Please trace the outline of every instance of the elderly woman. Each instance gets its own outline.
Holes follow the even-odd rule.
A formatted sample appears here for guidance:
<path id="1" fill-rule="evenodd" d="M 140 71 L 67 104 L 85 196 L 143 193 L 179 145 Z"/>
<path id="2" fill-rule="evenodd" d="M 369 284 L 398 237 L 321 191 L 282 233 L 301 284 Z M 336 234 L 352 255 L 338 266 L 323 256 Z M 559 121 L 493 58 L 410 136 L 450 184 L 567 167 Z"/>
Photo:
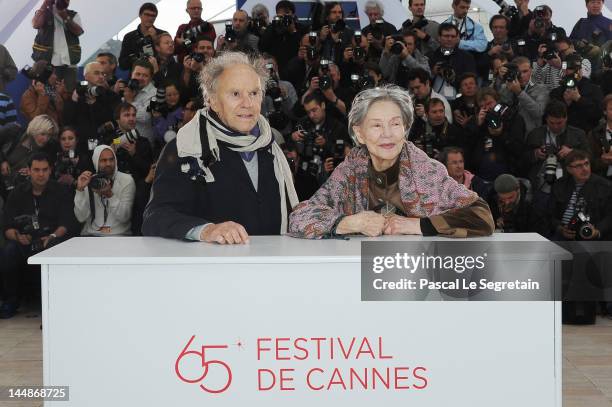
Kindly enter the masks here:
<path id="1" fill-rule="evenodd" d="M 289 231 L 295 237 L 318 238 L 349 234 L 363 234 L 368 236 L 409 234 L 413 235 L 463 237 L 490 235 L 494 229 L 494 224 L 488 205 L 475 193 L 468 190 L 450 177 L 442 164 L 432 159 L 406 139 L 413 117 L 412 102 L 407 91 L 395 86 L 365 90 L 356 96 L 349 117 L 349 131 L 359 144 L 336 169 L 328 180 L 311 199 L 298 205 L 290 216 Z"/>
<path id="2" fill-rule="evenodd" d="M 178 131 L 177 137 L 166 145 L 158 162 L 150 201 L 144 213 L 143 234 L 147 235 L 228 244 L 246 243 L 250 235 L 277 235 L 287 231 L 288 210 L 298 204 L 290 169 L 283 152 L 273 139 L 270 126 L 260 112 L 268 74 L 263 60 L 254 60 L 242 53 L 226 52 L 207 63 L 201 73 L 200 81 L 206 106 Z"/>

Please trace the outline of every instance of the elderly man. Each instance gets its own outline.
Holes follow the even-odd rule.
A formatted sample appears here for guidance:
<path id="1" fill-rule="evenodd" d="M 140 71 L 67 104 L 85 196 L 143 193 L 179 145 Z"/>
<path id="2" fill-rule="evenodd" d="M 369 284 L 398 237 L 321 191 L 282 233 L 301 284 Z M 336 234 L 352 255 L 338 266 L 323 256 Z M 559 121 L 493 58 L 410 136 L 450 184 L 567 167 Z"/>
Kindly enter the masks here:
<path id="1" fill-rule="evenodd" d="M 216 37 L 216 33 L 213 25 L 205 21 L 201 17 L 203 8 L 201 0 L 187 0 L 186 11 L 191 19 L 187 24 L 182 24 L 178 27 L 175 39 L 175 48 L 178 59 L 181 64 L 184 58 L 189 52 L 192 45 L 196 38 L 207 38 L 213 43 Z"/>
<path id="2" fill-rule="evenodd" d="M 176 139 L 167 144 L 159 160 L 150 200 L 144 215 L 143 234 L 223 244 L 242 244 L 248 242 L 249 235 L 277 235 L 287 231 L 288 209 L 298 204 L 290 169 L 283 152 L 273 139 L 271 128 L 260 112 L 268 74 L 263 60 L 254 60 L 241 53 L 227 52 L 209 62 L 204 68 L 200 77 L 206 108 L 198 112 L 192 120 L 181 128 Z"/>
<path id="3" fill-rule="evenodd" d="M 364 27 L 361 31 L 363 36 L 365 36 L 368 42 L 370 43 L 372 51 L 377 57 L 380 57 L 384 46 L 384 39 L 388 36 L 394 35 L 397 31 L 397 28 L 392 24 L 383 19 L 384 13 L 384 7 L 382 2 L 378 0 L 368 0 L 364 6 L 364 11 L 368 17 L 370 24 Z"/>

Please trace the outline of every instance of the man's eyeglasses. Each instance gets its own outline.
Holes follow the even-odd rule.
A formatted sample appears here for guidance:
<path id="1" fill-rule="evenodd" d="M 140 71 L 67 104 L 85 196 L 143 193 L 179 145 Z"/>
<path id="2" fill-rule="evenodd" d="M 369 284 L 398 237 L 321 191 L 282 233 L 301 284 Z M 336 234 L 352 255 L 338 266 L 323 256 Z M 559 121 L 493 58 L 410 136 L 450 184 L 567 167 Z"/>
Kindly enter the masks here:
<path id="1" fill-rule="evenodd" d="M 588 161 L 586 161 L 582 163 L 577 163 L 570 165 L 568 165 L 568 168 L 576 169 L 581 168 L 589 168 L 590 166 L 590 162 Z"/>

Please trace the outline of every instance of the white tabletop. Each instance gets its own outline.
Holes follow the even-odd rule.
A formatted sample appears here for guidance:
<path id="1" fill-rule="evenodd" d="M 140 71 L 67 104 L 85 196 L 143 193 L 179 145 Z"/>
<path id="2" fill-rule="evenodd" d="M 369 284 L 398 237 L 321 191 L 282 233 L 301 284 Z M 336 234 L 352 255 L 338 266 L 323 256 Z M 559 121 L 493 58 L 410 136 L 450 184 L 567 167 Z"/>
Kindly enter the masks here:
<path id="1" fill-rule="evenodd" d="M 366 241 L 389 242 L 415 242 L 432 241 L 455 242 L 541 242 L 529 257 L 533 258 L 534 253 L 544 260 L 569 258 L 569 253 L 553 244 L 538 234 L 506 234 L 502 233 L 483 238 L 463 239 L 451 239 L 440 237 L 400 236 L 387 236 L 375 238 L 352 237 L 348 240 L 333 239 L 319 240 L 296 239 L 284 236 L 252 236 L 249 244 L 230 246 L 147 237 L 100 237 L 74 238 L 57 246 L 29 258 L 29 264 L 200 264 L 231 263 L 235 264 L 264 263 L 359 263 L 361 259 L 361 242 Z M 520 258 L 525 252 L 514 252 L 508 250 L 509 259 Z"/>

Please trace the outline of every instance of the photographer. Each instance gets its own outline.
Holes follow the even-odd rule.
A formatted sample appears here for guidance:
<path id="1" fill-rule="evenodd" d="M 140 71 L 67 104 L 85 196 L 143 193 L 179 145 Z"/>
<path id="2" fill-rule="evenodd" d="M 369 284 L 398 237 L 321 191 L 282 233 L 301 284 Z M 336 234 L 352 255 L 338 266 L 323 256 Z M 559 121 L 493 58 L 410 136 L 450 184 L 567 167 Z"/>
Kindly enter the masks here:
<path id="1" fill-rule="evenodd" d="M 364 6 L 364 13 L 368 16 L 369 24 L 361 30 L 362 34 L 366 39 L 370 46 L 372 55 L 377 59 L 381 56 L 386 38 L 397 33 L 397 28 L 393 25 L 383 19 L 384 13 L 384 7 L 382 2 L 378 0 L 368 0 Z"/>
<path id="2" fill-rule="evenodd" d="M 31 78 L 31 86 L 23 93 L 20 103 L 20 111 L 27 120 L 31 120 L 38 115 L 46 114 L 53 118 L 57 123 L 61 123 L 63 118 L 64 100 L 69 97 L 63 81 L 59 80 L 55 74 L 53 67 L 45 61 L 38 61 L 30 70 L 25 72 L 27 77 Z"/>
<path id="3" fill-rule="evenodd" d="M 249 32 L 255 35 L 261 39 L 261 37 L 270 23 L 270 17 L 268 8 L 263 4 L 259 3 L 254 5 L 251 9 L 251 19 L 249 22 Z"/>
<path id="4" fill-rule="evenodd" d="M 96 58 L 96 62 L 100 63 L 105 77 L 106 81 L 110 88 L 114 87 L 118 80 L 116 76 L 116 71 L 118 64 L 117 57 L 113 54 L 109 52 L 102 52 L 97 54 Z"/>
<path id="5" fill-rule="evenodd" d="M 400 85 L 404 85 L 406 76 L 411 69 L 420 68 L 430 73 L 428 58 L 421 53 L 416 47 L 417 36 L 411 31 L 402 31 L 402 36 L 392 36 L 386 37 L 383 51 L 379 63 L 381 70 L 383 71 L 384 77 L 387 81 Z"/>
<path id="6" fill-rule="evenodd" d="M 445 166 L 450 177 L 451 177 L 458 183 L 465 186 L 469 190 L 476 192 L 483 200 L 488 200 L 492 185 L 465 169 L 464 150 L 458 147 L 451 146 L 443 148 L 438 158 Z"/>
<path id="7" fill-rule="evenodd" d="M 23 288 L 23 270 L 26 266 L 28 257 L 59 243 L 69 238 L 69 231 L 73 229 L 75 223 L 70 196 L 67 190 L 50 179 L 52 165 L 47 155 L 43 153 L 36 153 L 31 156 L 28 167 L 30 176 L 30 181 L 17 186 L 10 196 L 4 208 L 4 235 L 7 240 L 6 244 L 2 250 L 2 282 L 4 302 L 0 308 L 0 319 L 10 318 L 16 314 Z"/>
<path id="8" fill-rule="evenodd" d="M 527 135 L 525 150 L 520 161 L 524 166 L 523 173 L 527 174 L 531 184 L 534 188 L 534 198 L 540 193 L 549 194 L 555 181 L 563 176 L 563 166 L 566 156 L 574 149 L 589 151 L 588 141 L 583 130 L 567 125 L 567 108 L 565 104 L 556 100 L 551 100 L 544 110 L 545 125 L 535 129 Z"/>
<path id="9" fill-rule="evenodd" d="M 302 97 L 302 106 L 306 96 L 315 92 L 321 92 L 325 99 L 327 113 L 331 115 L 338 120 L 346 123 L 347 115 L 350 110 L 351 103 L 356 93 L 353 89 L 341 86 L 341 74 L 337 65 L 327 61 L 322 61 L 319 65 L 319 70 L 318 75 L 311 78 L 308 89 Z"/>
<path id="10" fill-rule="evenodd" d="M 157 6 L 151 3 L 144 3 L 139 10 L 140 23 L 136 29 L 126 34 L 123 39 L 119 59 L 119 65 L 122 70 L 131 70 L 135 61 L 141 58 L 155 57 L 154 43 L 158 35 L 162 34 L 164 31 L 153 26 L 158 14 Z"/>
<path id="11" fill-rule="evenodd" d="M 552 215 L 550 231 L 553 240 L 608 240 L 612 231 L 612 185 L 605 179 L 591 172 L 589 153 L 579 150 L 575 150 L 566 156 L 566 167 L 568 174 L 557 181 L 553 187 L 549 213 Z"/>
<path id="12" fill-rule="evenodd" d="M 500 69 L 502 75 L 503 85 L 500 92 L 500 100 L 507 105 L 518 108 L 518 112 L 525 122 L 525 129 L 527 134 L 537 127 L 541 126 L 544 109 L 548 102 L 549 98 L 549 92 L 543 85 L 532 82 L 532 70 L 530 61 L 525 57 L 518 57 L 513 60 L 511 64 L 507 64 Z"/>
<path id="13" fill-rule="evenodd" d="M 471 132 L 477 131 L 475 126 L 478 115 L 477 96 L 479 90 L 476 73 L 468 72 L 459 77 L 457 81 L 459 88 L 459 92 L 460 96 L 451 102 L 451 106 L 453 114 L 453 122 Z"/>
<path id="14" fill-rule="evenodd" d="M 576 50 L 573 43 L 569 39 L 565 37 L 558 40 L 555 44 L 558 53 L 560 58 L 565 62 L 576 61 L 581 63 L 576 66 L 580 67 L 581 73 L 583 77 L 590 78 L 592 71 L 592 67 L 591 63 L 588 58 L 583 58 Z"/>
<path id="15" fill-rule="evenodd" d="M 131 77 L 131 81 L 138 84 L 134 87 L 126 87 L 124 91 L 124 101 L 133 105 L 137 109 L 136 123 L 136 127 L 141 136 L 149 141 L 153 147 L 155 141 L 150 110 L 151 102 L 156 95 L 157 90 L 152 82 L 153 70 L 153 66 L 146 60 L 137 60 L 133 65 Z"/>
<path id="16" fill-rule="evenodd" d="M 570 35 L 570 39 L 574 41 L 583 40 L 600 47 L 601 46 L 608 41 L 612 40 L 612 20 L 602 15 L 602 12 L 604 0 L 585 0 L 587 11 L 587 17 L 579 19 L 574 26 Z"/>
<path id="17" fill-rule="evenodd" d="M 297 160 L 297 166 L 298 170 L 295 177 L 295 185 L 300 201 L 308 199 L 317 191 L 327 177 L 345 156 L 345 148 L 350 148 L 352 144 L 345 125 L 326 114 L 326 102 L 318 91 L 305 97 L 303 103 L 304 108 L 308 117 L 299 122 L 297 128 L 291 135 L 291 140 L 287 144 L 295 144 L 298 155 Z"/>
<path id="18" fill-rule="evenodd" d="M 297 56 L 293 57 L 288 63 L 286 68 L 287 80 L 292 83 L 298 94 L 301 98 L 308 89 L 311 78 L 317 75 L 320 59 L 320 43 L 314 33 L 302 35 L 301 42 Z"/>
<path id="19" fill-rule="evenodd" d="M 425 0 L 409 0 L 409 9 L 414 19 L 405 21 L 402 25 L 402 30 L 408 29 L 414 32 L 418 39 L 416 46 L 419 51 L 424 55 L 427 55 L 435 51 L 439 46 L 439 23 L 428 20 L 424 17 L 426 4 Z"/>
<path id="20" fill-rule="evenodd" d="M 35 61 L 44 60 L 55 67 L 59 79 L 64 81 L 69 92 L 76 86 L 77 72 L 76 66 L 81 58 L 81 49 L 78 38 L 84 33 L 80 17 L 77 12 L 68 9 L 71 0 L 44 0 L 40 8 L 36 12 L 32 21 L 32 25 L 38 32 L 34 41 L 32 59 Z"/>
<path id="21" fill-rule="evenodd" d="M 365 77 L 368 75 L 364 75 L 367 63 L 373 63 L 377 64 L 379 60 L 372 52 L 373 47 L 370 44 L 360 31 L 355 31 L 355 34 L 352 40 L 351 46 L 345 48 L 342 58 L 338 65 L 342 76 L 344 86 L 352 86 L 354 75 Z M 362 86 L 358 86 L 359 90 L 361 90 Z"/>
<path id="22" fill-rule="evenodd" d="M 207 38 L 213 43 L 216 37 L 216 33 L 213 25 L 205 21 L 201 18 L 203 8 L 201 0 L 188 0 L 186 6 L 186 11 L 191 19 L 188 23 L 182 24 L 178 27 L 174 40 L 175 44 L 175 50 L 178 62 L 182 64 L 185 57 L 189 53 L 196 38 Z"/>
<path id="23" fill-rule="evenodd" d="M 155 135 L 158 145 L 162 146 L 164 145 L 176 137 L 176 134 L 184 119 L 184 109 L 180 106 L 181 96 L 180 91 L 176 84 L 170 83 L 165 85 L 165 106 L 161 105 L 161 111 L 156 111 L 152 112 Z"/>
<path id="24" fill-rule="evenodd" d="M 259 52 L 259 37 L 249 32 L 248 27 L 249 16 L 245 10 L 236 10 L 233 15 L 231 26 L 226 22 L 226 31 L 224 35 L 220 36 L 217 40 L 217 51 L 240 51 L 249 54 Z"/>
<path id="25" fill-rule="evenodd" d="M 476 64 L 473 55 L 466 51 L 459 49 L 459 30 L 455 25 L 448 23 L 444 23 L 439 26 L 440 47 L 428 57 L 433 78 L 433 88 L 436 92 L 441 94 L 448 100 L 454 100 L 457 94 L 456 83 L 456 79 L 467 72 L 476 72 Z"/>
<path id="26" fill-rule="evenodd" d="M 354 32 L 351 28 L 347 26 L 343 18 L 343 10 L 340 2 L 329 2 L 325 4 L 324 13 L 326 25 L 322 27 L 319 33 L 319 37 L 322 45 L 322 49 L 321 54 L 322 58 L 338 63 L 343 56 L 343 51 L 351 44 Z"/>
<path id="27" fill-rule="evenodd" d="M 71 188 L 72 193 L 76 187 L 76 179 L 82 172 L 93 170 L 93 164 L 89 154 L 77 150 L 78 135 L 75 128 L 68 126 L 64 126 L 59 133 L 59 140 L 60 150 L 57 154 L 57 158 L 54 165 L 53 178 L 59 183 Z"/>
<path id="28" fill-rule="evenodd" d="M 410 90 L 411 94 L 414 99 L 415 109 L 415 117 L 423 119 L 426 115 L 425 109 L 429 103 L 430 100 L 435 98 L 441 100 L 444 105 L 445 117 L 449 123 L 453 123 L 452 111 L 448 101 L 444 97 L 433 90 L 431 86 L 431 78 L 427 70 L 420 68 L 414 68 L 409 71 L 406 77 L 406 87 Z"/>
<path id="29" fill-rule="evenodd" d="M 115 119 L 118 127 L 114 130 L 112 146 L 115 152 L 117 169 L 122 173 L 131 175 L 136 182 L 145 178 L 149 171 L 150 167 L 153 162 L 153 155 L 151 146 L 147 139 L 140 137 L 136 127 L 136 123 L 137 112 L 135 107 L 129 103 L 123 102 L 116 107 L 115 114 Z M 113 140 L 119 139 L 118 142 Z M 152 114 L 159 114 L 155 112 Z"/>
<path id="30" fill-rule="evenodd" d="M 271 127 L 279 131 L 283 136 L 287 135 L 291 132 L 292 122 L 295 118 L 293 111 L 298 99 L 297 94 L 292 84 L 286 81 L 280 80 L 278 70 L 278 66 L 275 59 L 272 55 L 264 54 L 263 56 L 266 61 L 266 67 L 269 71 L 270 77 L 267 84 L 266 92 L 263 103 L 261 114 L 268 118 Z"/>
<path id="31" fill-rule="evenodd" d="M 196 39 L 191 53 L 185 56 L 183 60 L 183 66 L 181 84 L 185 91 L 184 97 L 187 99 L 194 97 L 200 94 L 198 77 L 205 64 L 207 64 L 210 60 L 216 56 L 216 52 L 214 48 L 214 44 L 212 40 L 203 37 Z"/>
<path id="32" fill-rule="evenodd" d="M 84 224 L 81 232 L 81 236 L 110 236 L 127 235 L 131 233 L 130 225 L 135 194 L 135 183 L 132 177 L 117 170 L 116 157 L 112 148 L 106 145 L 98 145 L 93 152 L 93 162 L 97 173 L 93 174 L 89 171 L 82 172 L 77 181 L 77 190 L 74 200 L 74 213 L 78 221 Z"/>
<path id="33" fill-rule="evenodd" d="M 604 99 L 602 106 L 605 120 L 602 120 L 599 124 L 588 136 L 593 154 L 592 167 L 593 172 L 612 181 L 612 98 L 612 94 L 608 94 Z"/>
<path id="34" fill-rule="evenodd" d="M 183 65 L 179 63 L 177 57 L 173 54 L 175 53 L 174 42 L 170 34 L 166 33 L 162 33 L 155 39 L 155 45 L 156 57 L 148 59 L 154 67 L 153 83 L 155 87 L 159 87 L 163 84 L 169 82 L 179 83 L 179 82 L 183 75 Z"/>
<path id="35" fill-rule="evenodd" d="M 292 1 L 282 0 L 277 3 L 275 8 L 276 16 L 271 24 L 267 26 L 260 39 L 259 45 L 260 51 L 270 54 L 274 56 L 279 66 L 279 74 L 281 79 L 291 81 L 288 64 L 298 53 L 303 35 L 302 29 L 299 25 L 295 16 L 295 6 Z M 308 42 L 306 44 L 302 43 L 305 47 L 310 46 Z M 294 86 L 297 89 L 295 82 L 293 82 Z M 306 56 L 306 49 L 303 51 Z"/>
<path id="36" fill-rule="evenodd" d="M 102 67 L 98 62 L 90 62 L 85 66 L 84 73 L 86 83 L 82 82 L 72 94 L 71 98 L 64 103 L 63 123 L 70 125 L 75 127 L 81 136 L 79 140 L 79 151 L 85 151 L 88 149 L 87 140 L 95 137 L 97 128 L 105 122 L 112 120 L 114 107 L 120 102 L 120 96 L 109 90 L 104 75 Z"/>
<path id="37" fill-rule="evenodd" d="M 518 179 L 510 174 L 501 174 L 494 180 L 494 193 L 488 201 L 496 226 L 496 231 L 506 233 L 526 233 L 535 231 L 535 226 L 538 220 L 535 213 L 532 209 L 532 200 L 529 181 L 522 179 Z"/>
<path id="38" fill-rule="evenodd" d="M 516 110 L 498 103 L 499 97 L 496 91 L 490 88 L 484 88 L 477 94 L 478 113 L 476 117 L 476 123 L 478 127 L 478 134 L 472 143 L 471 165 L 475 172 L 485 180 L 492 182 L 500 175 L 504 173 L 519 174 L 518 163 L 524 148 L 525 123 Z"/>
<path id="39" fill-rule="evenodd" d="M 489 26 L 493 35 L 493 39 L 488 43 L 486 51 L 488 56 L 489 61 L 496 55 L 504 54 L 509 61 L 518 55 L 518 50 L 515 49 L 515 44 L 509 37 L 509 19 L 503 15 L 494 15 L 490 20 Z"/>
<path id="40" fill-rule="evenodd" d="M 565 71 L 565 75 L 560 82 L 560 86 L 552 90 L 549 97 L 563 102 L 568 106 L 568 123 L 573 126 L 588 132 L 596 126 L 601 116 L 601 110 L 600 108 L 603 97 L 601 90 L 598 86 L 593 84 L 590 80 L 582 75 L 581 62 L 582 58 L 578 55 L 574 54 L 566 60 L 567 68 Z"/>

